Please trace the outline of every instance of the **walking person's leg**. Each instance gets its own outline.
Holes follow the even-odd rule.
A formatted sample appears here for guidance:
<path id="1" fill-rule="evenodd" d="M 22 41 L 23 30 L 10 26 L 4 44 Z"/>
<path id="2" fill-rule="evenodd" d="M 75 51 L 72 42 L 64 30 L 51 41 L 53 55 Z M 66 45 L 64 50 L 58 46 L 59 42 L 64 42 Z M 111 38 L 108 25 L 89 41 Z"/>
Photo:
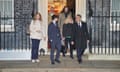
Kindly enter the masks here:
<path id="1" fill-rule="evenodd" d="M 72 42 L 71 38 L 68 38 L 68 47 L 70 50 L 70 56 L 73 60 L 73 50 L 71 42 Z"/>
<path id="2" fill-rule="evenodd" d="M 77 48 L 77 58 L 79 63 L 81 63 L 81 52 L 82 52 L 81 48 Z"/>
<path id="3" fill-rule="evenodd" d="M 51 48 L 50 55 L 51 64 L 55 64 L 54 59 L 54 57 L 55 45 L 52 41 L 50 44 L 51 44 Z"/>
<path id="4" fill-rule="evenodd" d="M 82 52 L 81 53 L 81 57 L 84 53 L 86 48 L 83 48 Z"/>
<path id="5" fill-rule="evenodd" d="M 36 62 L 39 62 L 38 54 L 39 48 L 40 40 L 36 40 L 36 51 L 35 49 L 36 55 Z"/>
<path id="6" fill-rule="evenodd" d="M 59 59 L 60 57 L 61 46 L 61 42 L 58 41 L 56 45 L 56 51 L 57 49 L 55 61 L 58 63 L 61 63 Z"/>
<path id="7" fill-rule="evenodd" d="M 40 40 L 32 39 L 32 55 L 31 59 L 32 57 L 32 62 L 35 62 L 36 59 L 38 59 L 38 51 Z"/>
<path id="8" fill-rule="evenodd" d="M 65 45 L 63 51 L 63 55 L 65 58 L 65 55 L 67 52 L 68 43 L 66 37 L 65 40 Z"/>
<path id="9" fill-rule="evenodd" d="M 33 60 L 35 60 L 35 41 L 36 40 L 32 39 L 32 46 L 31 55 L 32 53 L 31 58 Z"/>
<path id="10" fill-rule="evenodd" d="M 81 63 L 82 61 L 82 55 L 84 54 L 82 54 L 84 50 L 84 48 L 80 48 L 79 50 L 78 57 L 78 62 Z"/>
<path id="11" fill-rule="evenodd" d="M 73 60 L 74 59 L 73 54 L 73 48 L 71 43 L 71 39 L 70 41 L 70 56 Z"/>
<path id="12" fill-rule="evenodd" d="M 77 55 L 76 55 L 78 59 L 79 53 L 79 48 L 76 48 L 76 51 Z"/>

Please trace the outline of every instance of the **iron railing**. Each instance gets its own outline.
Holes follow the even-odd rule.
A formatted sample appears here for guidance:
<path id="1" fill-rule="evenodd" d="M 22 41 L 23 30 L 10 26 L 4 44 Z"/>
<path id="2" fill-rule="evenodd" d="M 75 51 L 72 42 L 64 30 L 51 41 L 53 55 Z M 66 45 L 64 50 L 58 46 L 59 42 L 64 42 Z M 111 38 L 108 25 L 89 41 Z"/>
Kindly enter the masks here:
<path id="1" fill-rule="evenodd" d="M 88 1 L 88 5 L 87 5 L 89 12 L 87 20 L 90 34 L 90 41 L 91 41 L 89 45 L 90 51 L 91 53 L 96 54 L 119 54 L 120 56 L 120 11 L 115 11 L 111 10 L 111 0 L 86 0 Z"/>
<path id="2" fill-rule="evenodd" d="M 17 18 L 3 17 L 0 16 L 0 42 L 1 40 L 0 45 L 0 50 L 21 50 L 30 49 L 31 47 L 30 41 L 30 37 L 27 31 L 29 30 L 29 25 L 32 18 Z M 15 23 L 13 24 L 7 24 L 5 23 L 9 20 L 11 20 L 11 19 L 15 21 L 10 23 Z"/>

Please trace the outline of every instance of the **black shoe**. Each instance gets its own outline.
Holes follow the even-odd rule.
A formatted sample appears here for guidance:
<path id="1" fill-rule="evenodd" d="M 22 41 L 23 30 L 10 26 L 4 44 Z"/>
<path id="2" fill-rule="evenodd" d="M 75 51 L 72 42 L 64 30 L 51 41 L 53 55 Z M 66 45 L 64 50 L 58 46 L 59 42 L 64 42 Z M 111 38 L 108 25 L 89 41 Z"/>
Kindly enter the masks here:
<path id="1" fill-rule="evenodd" d="M 78 62 L 80 65 L 82 63 L 82 59 L 79 59 Z"/>
<path id="2" fill-rule="evenodd" d="M 54 63 L 56 62 L 51 62 L 52 65 L 56 64 Z"/>
<path id="3" fill-rule="evenodd" d="M 74 57 L 72 56 L 69 57 L 72 59 L 74 59 Z"/>
<path id="4" fill-rule="evenodd" d="M 66 57 L 65 53 L 64 55 L 63 53 L 63 57 Z"/>
<path id="5" fill-rule="evenodd" d="M 61 63 L 60 60 L 55 59 L 55 60 L 57 63 Z"/>

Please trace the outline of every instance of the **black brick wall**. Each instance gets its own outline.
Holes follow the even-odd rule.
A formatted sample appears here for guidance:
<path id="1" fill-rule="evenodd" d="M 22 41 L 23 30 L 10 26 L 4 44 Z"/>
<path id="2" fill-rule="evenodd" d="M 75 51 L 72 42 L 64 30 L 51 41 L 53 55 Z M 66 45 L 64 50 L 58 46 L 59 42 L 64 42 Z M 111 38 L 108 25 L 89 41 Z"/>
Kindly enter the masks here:
<path id="1" fill-rule="evenodd" d="M 37 12 L 37 0 L 14 0 L 14 24 L 15 32 L 5 32 L 1 33 L 1 48 L 9 49 L 13 49 L 13 48 L 17 49 L 24 48 L 22 49 L 30 48 L 30 39 L 28 34 L 27 33 L 27 29 L 29 25 L 32 18 L 33 9 L 34 9 L 34 13 Z"/>

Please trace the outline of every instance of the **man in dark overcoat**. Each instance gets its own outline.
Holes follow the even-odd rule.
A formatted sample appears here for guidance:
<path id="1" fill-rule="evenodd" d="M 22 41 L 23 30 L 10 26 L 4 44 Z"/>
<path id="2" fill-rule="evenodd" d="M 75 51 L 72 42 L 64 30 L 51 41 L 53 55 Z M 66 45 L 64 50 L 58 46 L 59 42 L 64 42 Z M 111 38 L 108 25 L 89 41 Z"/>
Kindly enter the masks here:
<path id="1" fill-rule="evenodd" d="M 80 64 L 82 61 L 82 56 L 84 52 L 87 47 L 87 43 L 89 42 L 89 36 L 87 26 L 87 24 L 81 20 L 81 15 L 78 14 L 76 17 L 76 21 L 74 25 L 74 32 L 75 46 L 77 51 L 77 55 L 78 61 Z"/>

